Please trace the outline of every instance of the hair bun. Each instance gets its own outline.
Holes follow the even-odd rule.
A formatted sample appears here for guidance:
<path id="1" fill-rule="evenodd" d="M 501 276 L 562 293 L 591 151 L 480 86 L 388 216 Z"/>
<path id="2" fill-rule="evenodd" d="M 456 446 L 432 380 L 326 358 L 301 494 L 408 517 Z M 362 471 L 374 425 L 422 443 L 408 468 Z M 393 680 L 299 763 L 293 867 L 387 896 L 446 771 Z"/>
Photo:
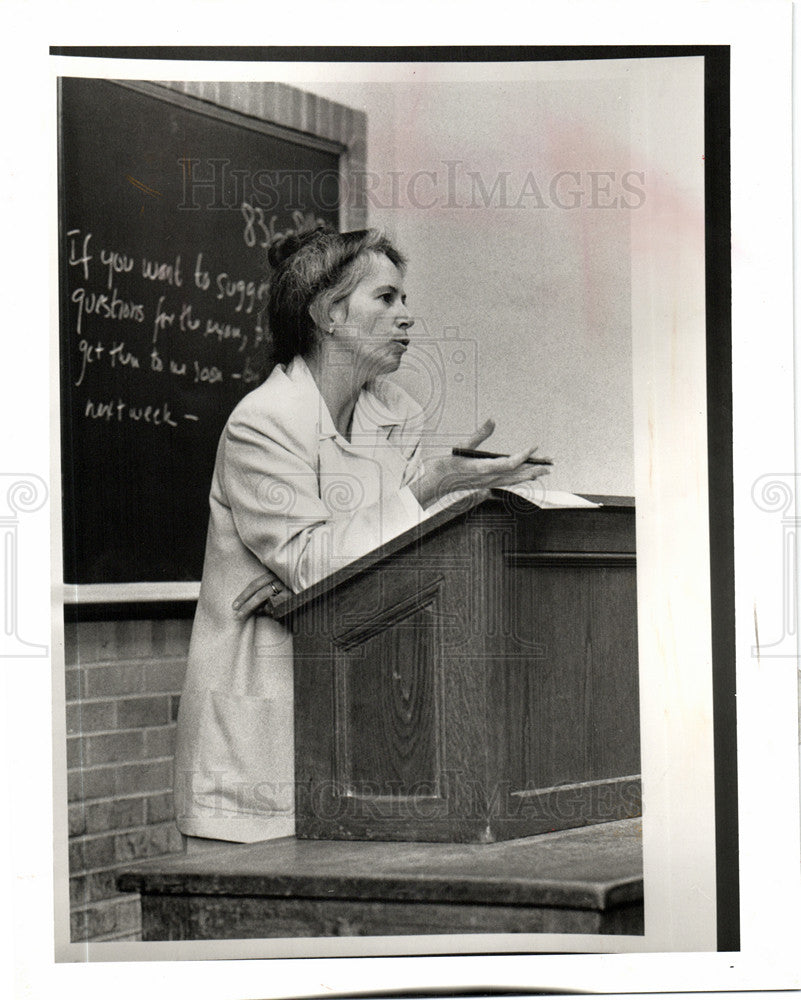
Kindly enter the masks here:
<path id="1" fill-rule="evenodd" d="M 318 237 L 323 234 L 335 233 L 334 229 L 327 224 L 320 222 L 312 228 L 294 230 L 289 229 L 285 232 L 276 234 L 271 241 L 267 251 L 268 262 L 273 269 L 278 268 L 303 247 Z"/>

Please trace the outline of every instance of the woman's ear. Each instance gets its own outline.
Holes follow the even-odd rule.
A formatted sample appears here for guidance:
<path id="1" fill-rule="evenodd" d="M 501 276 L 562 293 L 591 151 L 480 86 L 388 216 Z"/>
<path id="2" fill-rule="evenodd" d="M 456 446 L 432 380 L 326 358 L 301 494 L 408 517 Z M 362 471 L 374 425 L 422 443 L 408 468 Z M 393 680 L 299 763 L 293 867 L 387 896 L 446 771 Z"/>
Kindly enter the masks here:
<path id="1" fill-rule="evenodd" d="M 317 329 L 325 333 L 332 333 L 336 325 L 344 323 L 347 317 L 347 308 L 345 300 L 339 300 L 333 303 L 327 302 L 323 296 L 312 302 L 309 308 L 309 313 Z"/>
<path id="2" fill-rule="evenodd" d="M 308 307 L 309 314 L 317 329 L 323 333 L 331 332 L 332 321 L 324 304 L 319 299 L 312 302 Z"/>
<path id="3" fill-rule="evenodd" d="M 347 319 L 347 303 L 345 299 L 340 299 L 331 304 L 329 311 L 331 326 L 343 325 Z"/>

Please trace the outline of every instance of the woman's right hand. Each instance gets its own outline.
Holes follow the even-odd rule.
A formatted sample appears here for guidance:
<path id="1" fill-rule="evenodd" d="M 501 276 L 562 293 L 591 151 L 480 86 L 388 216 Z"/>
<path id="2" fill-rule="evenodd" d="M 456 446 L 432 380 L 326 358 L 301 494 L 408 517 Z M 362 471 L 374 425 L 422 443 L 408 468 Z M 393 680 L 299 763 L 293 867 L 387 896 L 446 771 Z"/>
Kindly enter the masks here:
<path id="1" fill-rule="evenodd" d="M 531 447 L 507 457 L 492 459 L 469 458 L 450 454 L 427 459 L 423 465 L 423 473 L 409 486 L 422 507 L 426 507 L 448 494 L 460 490 L 478 490 L 511 485 L 533 480 L 549 474 L 549 460 L 543 459 L 546 464 L 530 464 L 529 459 L 537 462 L 536 447 Z M 495 427 L 492 421 L 487 421 L 463 446 L 473 449 L 490 435 Z"/>
<path id="2" fill-rule="evenodd" d="M 271 570 L 266 570 L 263 574 L 253 580 L 236 598 L 231 605 L 237 619 L 244 620 L 255 613 L 271 616 L 274 609 L 274 602 L 280 595 L 292 593 Z"/>

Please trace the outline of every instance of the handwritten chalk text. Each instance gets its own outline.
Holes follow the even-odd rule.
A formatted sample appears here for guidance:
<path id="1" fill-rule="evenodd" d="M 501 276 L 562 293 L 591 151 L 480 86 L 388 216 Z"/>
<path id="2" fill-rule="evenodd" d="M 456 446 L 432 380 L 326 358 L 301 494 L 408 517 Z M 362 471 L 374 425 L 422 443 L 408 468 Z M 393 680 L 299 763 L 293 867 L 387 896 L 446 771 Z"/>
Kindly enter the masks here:
<path id="1" fill-rule="evenodd" d="M 131 319 L 137 323 L 145 322 L 144 304 L 120 298 L 115 285 L 110 296 L 87 291 L 84 287 L 75 288 L 71 296 L 71 301 L 78 305 L 76 331 L 79 336 L 82 332 L 84 316 L 96 315 L 104 319 L 120 321 Z"/>
<path id="2" fill-rule="evenodd" d="M 130 404 L 121 399 L 95 402 L 90 399 L 85 403 L 84 416 L 90 419 L 121 423 L 127 420 L 147 423 L 158 426 L 163 425 L 176 427 L 177 423 L 172 417 L 169 406 L 166 402 L 161 406 L 148 405 L 144 406 Z"/>

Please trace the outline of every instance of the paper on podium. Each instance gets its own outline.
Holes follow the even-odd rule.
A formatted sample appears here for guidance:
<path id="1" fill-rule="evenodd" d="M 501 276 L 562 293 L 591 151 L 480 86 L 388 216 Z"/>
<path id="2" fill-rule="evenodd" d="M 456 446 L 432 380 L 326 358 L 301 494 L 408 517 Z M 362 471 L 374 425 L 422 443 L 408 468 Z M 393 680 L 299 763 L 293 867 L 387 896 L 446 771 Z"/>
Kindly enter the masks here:
<path id="1" fill-rule="evenodd" d="M 535 480 L 506 487 L 496 487 L 492 489 L 492 493 L 505 492 L 513 493 L 537 507 L 542 509 L 569 508 L 596 508 L 603 505 L 565 491 L 559 491 L 547 490 Z M 453 492 L 443 497 L 425 510 L 425 519 L 429 518 L 442 510 L 455 505 L 462 501 L 465 497 L 473 495 L 476 491 L 463 490 Z"/>
<path id="2" fill-rule="evenodd" d="M 527 500 L 534 505 L 542 509 L 563 508 L 599 508 L 601 504 L 588 500 L 580 496 L 564 491 L 547 490 L 536 481 L 529 481 L 522 483 L 504 487 L 496 487 L 495 491 L 510 492 Z"/>

